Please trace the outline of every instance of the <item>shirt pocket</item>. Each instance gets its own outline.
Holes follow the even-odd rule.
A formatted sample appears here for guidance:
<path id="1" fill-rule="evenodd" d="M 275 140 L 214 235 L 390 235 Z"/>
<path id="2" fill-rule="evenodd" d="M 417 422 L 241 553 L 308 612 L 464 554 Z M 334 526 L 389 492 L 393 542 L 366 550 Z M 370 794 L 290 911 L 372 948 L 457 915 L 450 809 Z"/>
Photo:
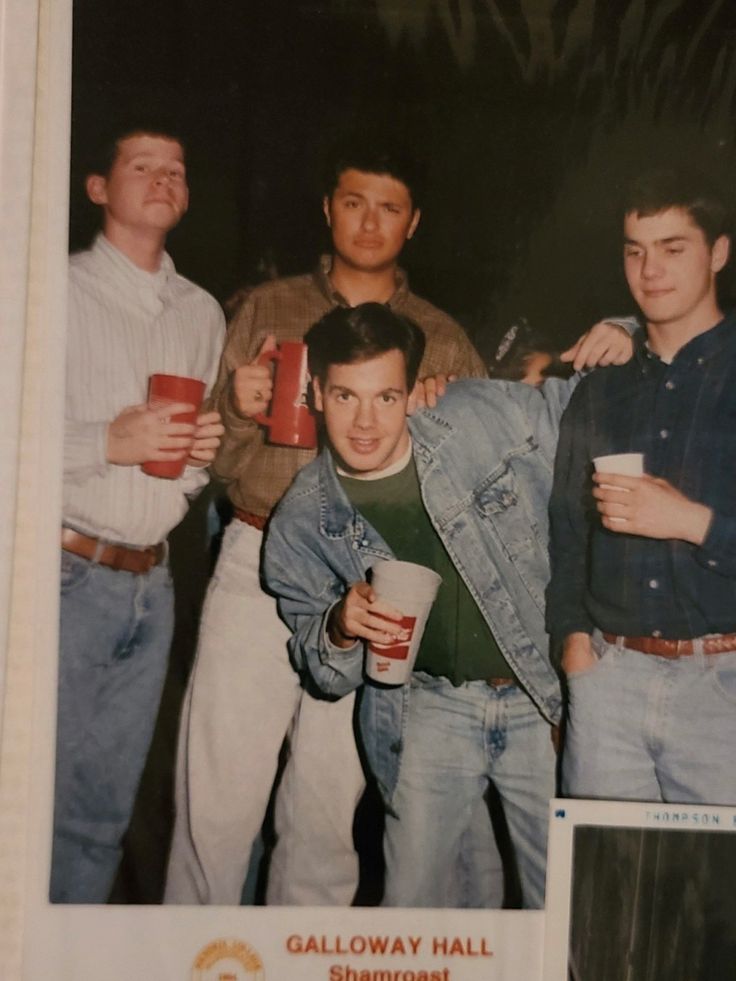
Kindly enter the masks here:
<path id="1" fill-rule="evenodd" d="M 544 606 L 544 592 L 549 576 L 548 552 L 539 528 L 534 497 L 524 493 L 518 476 L 509 464 L 493 474 L 475 488 L 472 498 L 472 506 L 477 518 L 480 534 L 492 536 L 501 552 L 507 557 L 539 609 Z"/>

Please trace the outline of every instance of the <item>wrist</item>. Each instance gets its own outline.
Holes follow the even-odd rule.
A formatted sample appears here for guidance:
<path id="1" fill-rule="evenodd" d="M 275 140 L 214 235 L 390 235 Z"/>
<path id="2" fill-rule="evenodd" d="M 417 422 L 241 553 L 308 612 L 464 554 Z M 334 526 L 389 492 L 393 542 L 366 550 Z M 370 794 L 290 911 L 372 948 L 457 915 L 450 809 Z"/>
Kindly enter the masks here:
<path id="1" fill-rule="evenodd" d="M 707 536 L 713 517 L 713 513 L 712 509 L 703 504 L 695 503 L 692 505 L 690 517 L 686 523 L 683 536 L 684 540 L 696 545 L 701 547 Z"/>
<path id="2" fill-rule="evenodd" d="M 330 615 L 327 626 L 327 631 L 330 641 L 334 646 L 347 649 L 353 646 L 358 639 L 357 636 L 348 634 L 341 625 L 339 615 L 336 611 L 340 608 L 335 608 Z"/>

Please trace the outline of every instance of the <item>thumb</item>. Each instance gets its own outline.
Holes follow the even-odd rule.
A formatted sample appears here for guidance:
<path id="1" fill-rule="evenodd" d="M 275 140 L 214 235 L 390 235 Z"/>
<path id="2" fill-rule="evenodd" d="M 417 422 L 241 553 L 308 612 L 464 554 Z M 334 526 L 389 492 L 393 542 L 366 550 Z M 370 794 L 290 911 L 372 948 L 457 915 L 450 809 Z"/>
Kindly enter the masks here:
<path id="1" fill-rule="evenodd" d="M 580 347 L 581 342 L 578 341 L 566 350 L 559 354 L 559 360 L 565 363 L 572 362 L 574 359 Z"/>
<path id="2" fill-rule="evenodd" d="M 276 342 L 275 335 L 269 333 L 265 337 L 255 359 L 256 362 L 265 353 L 276 349 L 277 345 Z"/>

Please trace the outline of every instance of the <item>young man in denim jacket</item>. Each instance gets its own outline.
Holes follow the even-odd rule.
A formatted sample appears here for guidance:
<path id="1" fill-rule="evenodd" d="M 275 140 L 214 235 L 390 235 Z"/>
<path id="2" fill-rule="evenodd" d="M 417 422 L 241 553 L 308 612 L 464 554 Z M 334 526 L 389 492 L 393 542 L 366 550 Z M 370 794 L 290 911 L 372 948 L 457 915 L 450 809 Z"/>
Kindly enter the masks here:
<path id="1" fill-rule="evenodd" d="M 274 514 L 266 542 L 264 568 L 267 585 L 278 598 L 281 615 L 293 631 L 289 648 L 296 667 L 308 670 L 327 696 L 339 697 L 363 685 L 364 641 L 386 642 L 394 637 L 384 618 L 396 619 L 400 612 L 375 598 L 367 572 L 377 560 L 397 557 L 435 567 L 444 576 L 410 684 L 392 689 L 366 682 L 360 708 L 364 749 L 386 804 L 386 906 L 447 906 L 447 890 L 471 813 L 491 779 L 500 793 L 514 846 L 526 907 L 543 905 L 548 801 L 554 793 L 555 756 L 550 733 L 562 710 L 558 677 L 548 658 L 544 618 L 544 589 L 548 578 L 547 511 L 559 419 L 575 382 L 550 381 L 541 391 L 528 386 L 481 380 L 454 383 L 438 406 L 407 419 L 407 407 L 425 342 L 419 328 L 381 304 L 369 303 L 328 313 L 307 335 L 316 407 L 323 415 L 330 447 L 300 472 Z M 630 341 L 616 338 L 615 343 L 630 353 Z"/>

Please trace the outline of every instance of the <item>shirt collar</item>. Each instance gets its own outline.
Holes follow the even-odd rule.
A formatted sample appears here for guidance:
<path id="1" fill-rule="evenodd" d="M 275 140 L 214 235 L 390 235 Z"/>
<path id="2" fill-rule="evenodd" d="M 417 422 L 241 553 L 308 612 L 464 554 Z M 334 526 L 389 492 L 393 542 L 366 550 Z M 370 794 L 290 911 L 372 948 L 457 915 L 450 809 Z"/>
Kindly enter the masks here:
<path id="1" fill-rule="evenodd" d="M 346 307 L 350 305 L 344 296 L 333 287 L 329 275 L 332 265 L 332 254 L 323 254 L 320 258 L 316 269 L 313 274 L 314 280 L 320 292 L 331 304 Z M 404 270 L 397 268 L 396 273 L 396 287 L 394 292 L 387 302 L 392 308 L 403 300 L 409 292 L 408 278 Z"/>
<path id="2" fill-rule="evenodd" d="M 172 297 L 176 280 L 176 272 L 173 261 L 166 251 L 162 254 L 161 265 L 155 273 L 148 272 L 135 265 L 127 256 L 118 249 L 100 232 L 95 238 L 91 251 L 102 270 L 107 270 L 114 281 L 120 284 L 121 289 L 129 299 L 134 297 L 139 304 L 149 312 L 157 315 Z"/>
<path id="3" fill-rule="evenodd" d="M 690 340 L 676 353 L 671 363 L 681 368 L 687 368 L 696 365 L 701 365 L 719 354 L 726 346 L 736 342 L 736 314 L 732 311 L 710 329 Z M 659 356 L 648 348 L 647 343 L 646 331 L 642 330 L 635 333 L 635 356 L 645 371 L 647 364 L 655 363 L 666 365 Z"/>

